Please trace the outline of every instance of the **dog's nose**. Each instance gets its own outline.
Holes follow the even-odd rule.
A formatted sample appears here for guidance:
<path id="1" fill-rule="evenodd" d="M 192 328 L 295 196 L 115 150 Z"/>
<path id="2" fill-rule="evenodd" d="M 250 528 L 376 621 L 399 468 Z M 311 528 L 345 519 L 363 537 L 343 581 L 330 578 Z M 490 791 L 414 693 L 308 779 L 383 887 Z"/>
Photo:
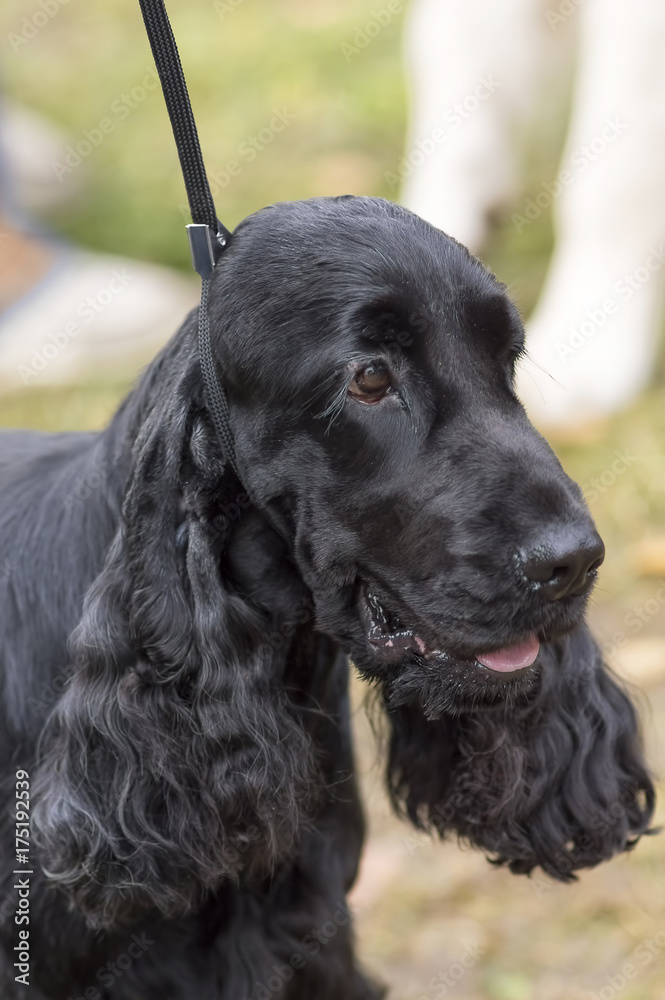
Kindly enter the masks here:
<path id="1" fill-rule="evenodd" d="M 522 565 L 523 571 L 528 580 L 539 585 L 539 590 L 550 600 L 555 601 L 564 597 L 584 594 L 593 584 L 595 577 L 594 571 L 601 565 L 605 554 L 605 548 L 602 540 L 591 524 L 582 526 L 559 526 L 550 528 L 526 553 Z"/>

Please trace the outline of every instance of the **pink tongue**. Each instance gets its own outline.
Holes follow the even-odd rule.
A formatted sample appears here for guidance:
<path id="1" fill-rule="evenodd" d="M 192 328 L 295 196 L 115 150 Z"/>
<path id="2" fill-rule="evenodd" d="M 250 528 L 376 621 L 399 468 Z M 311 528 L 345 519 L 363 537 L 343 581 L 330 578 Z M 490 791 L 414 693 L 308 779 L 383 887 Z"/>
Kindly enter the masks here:
<path id="1" fill-rule="evenodd" d="M 495 651 L 477 655 L 476 660 L 493 671 L 504 672 L 514 671 L 528 666 L 534 662 L 539 652 L 539 643 L 536 637 L 533 635 L 518 644 Z"/>

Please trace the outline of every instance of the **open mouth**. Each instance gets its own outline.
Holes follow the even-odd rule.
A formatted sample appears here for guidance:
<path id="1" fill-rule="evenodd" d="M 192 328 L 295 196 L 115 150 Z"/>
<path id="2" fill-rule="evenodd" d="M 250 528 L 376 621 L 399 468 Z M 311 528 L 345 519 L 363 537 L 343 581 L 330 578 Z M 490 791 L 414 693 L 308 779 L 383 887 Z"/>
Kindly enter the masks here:
<path id="1" fill-rule="evenodd" d="M 387 610 L 373 590 L 366 586 L 361 589 L 361 602 L 362 616 L 366 624 L 369 644 L 388 662 L 398 662 L 406 653 L 418 654 L 426 660 L 459 660 L 444 649 L 430 645 L 412 629 L 405 626 L 397 614 Z M 535 634 L 531 632 L 509 646 L 479 651 L 471 657 L 464 657 L 462 661 L 495 674 L 509 675 L 519 673 L 533 664 L 537 658 L 540 644 Z"/>

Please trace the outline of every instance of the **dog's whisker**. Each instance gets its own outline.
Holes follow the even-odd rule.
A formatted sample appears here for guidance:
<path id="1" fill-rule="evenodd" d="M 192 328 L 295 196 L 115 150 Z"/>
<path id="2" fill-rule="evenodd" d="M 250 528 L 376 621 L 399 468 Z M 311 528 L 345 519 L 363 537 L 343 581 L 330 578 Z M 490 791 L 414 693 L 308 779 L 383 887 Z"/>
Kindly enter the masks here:
<path id="1" fill-rule="evenodd" d="M 525 373 L 530 375 L 535 384 L 537 384 L 526 366 L 532 365 L 548 378 L 559 389 L 565 392 L 565 387 L 560 381 L 538 362 L 537 362 L 529 352 L 526 345 L 519 358 L 520 362 Z"/>

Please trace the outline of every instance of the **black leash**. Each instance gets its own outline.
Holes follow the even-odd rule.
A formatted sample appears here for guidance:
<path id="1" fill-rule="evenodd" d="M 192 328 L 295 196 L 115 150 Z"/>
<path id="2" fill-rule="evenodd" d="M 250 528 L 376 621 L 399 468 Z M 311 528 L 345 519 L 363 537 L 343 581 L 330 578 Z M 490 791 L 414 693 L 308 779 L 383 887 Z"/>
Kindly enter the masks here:
<path id="1" fill-rule="evenodd" d="M 196 126 L 177 47 L 163 0 L 139 0 L 140 6 L 172 127 L 184 180 L 193 223 L 187 226 L 193 267 L 202 278 L 202 287 L 198 318 L 198 341 L 200 362 L 208 407 L 226 459 L 237 475 L 234 441 L 230 425 L 227 399 L 216 373 L 211 347 L 208 312 L 208 297 L 210 281 L 217 262 L 232 238 L 232 233 L 218 220 L 204 165 Z"/>

